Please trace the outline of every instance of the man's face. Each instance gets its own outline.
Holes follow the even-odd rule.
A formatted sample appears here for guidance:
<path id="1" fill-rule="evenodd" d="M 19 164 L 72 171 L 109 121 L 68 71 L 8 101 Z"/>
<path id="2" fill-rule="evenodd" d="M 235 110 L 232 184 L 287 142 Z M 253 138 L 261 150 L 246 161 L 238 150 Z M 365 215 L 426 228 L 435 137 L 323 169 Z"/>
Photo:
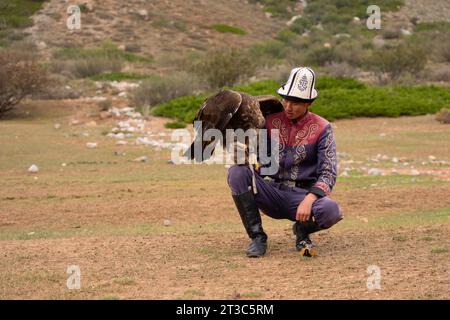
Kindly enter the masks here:
<path id="1" fill-rule="evenodd" d="M 291 120 L 294 120 L 305 114 L 306 110 L 307 110 L 311 103 L 307 102 L 294 102 L 284 99 L 283 98 L 282 102 L 286 116 Z"/>

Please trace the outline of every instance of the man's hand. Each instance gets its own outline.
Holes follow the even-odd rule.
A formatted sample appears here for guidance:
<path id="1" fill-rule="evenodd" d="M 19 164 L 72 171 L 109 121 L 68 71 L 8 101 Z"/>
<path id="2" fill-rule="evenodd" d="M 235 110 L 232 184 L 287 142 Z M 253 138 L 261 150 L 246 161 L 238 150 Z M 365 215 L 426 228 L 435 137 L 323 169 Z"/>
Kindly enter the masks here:
<path id="1" fill-rule="evenodd" d="M 297 209 L 296 218 L 297 221 L 308 221 L 310 217 L 312 208 L 312 205 L 317 198 L 318 198 L 315 194 L 309 193 L 299 205 Z"/>

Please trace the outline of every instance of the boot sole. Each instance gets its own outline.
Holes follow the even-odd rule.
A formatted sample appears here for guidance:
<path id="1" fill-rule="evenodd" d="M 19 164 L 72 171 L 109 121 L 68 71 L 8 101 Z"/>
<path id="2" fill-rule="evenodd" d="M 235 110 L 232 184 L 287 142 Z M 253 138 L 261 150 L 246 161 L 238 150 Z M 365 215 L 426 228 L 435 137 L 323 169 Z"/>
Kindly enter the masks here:
<path id="1" fill-rule="evenodd" d="M 261 254 L 252 254 L 246 253 L 246 256 L 250 258 L 254 258 L 263 257 L 265 254 L 265 252 Z"/>
<path id="2" fill-rule="evenodd" d="M 317 253 L 316 253 L 315 249 L 311 248 L 303 248 L 299 251 L 300 255 L 300 256 L 307 257 L 315 257 Z"/>

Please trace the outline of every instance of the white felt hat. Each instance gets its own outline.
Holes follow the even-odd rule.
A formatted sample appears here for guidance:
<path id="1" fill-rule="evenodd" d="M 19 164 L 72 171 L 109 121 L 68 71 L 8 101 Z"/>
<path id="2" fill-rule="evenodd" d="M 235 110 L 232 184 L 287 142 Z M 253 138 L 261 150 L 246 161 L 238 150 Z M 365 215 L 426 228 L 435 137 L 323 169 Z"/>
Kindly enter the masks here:
<path id="1" fill-rule="evenodd" d="M 294 68 L 291 72 L 287 83 L 280 87 L 277 91 L 279 95 L 288 100 L 296 101 L 301 102 L 312 102 L 318 96 L 318 92 L 315 88 L 316 78 L 314 71 L 308 67 L 300 67 L 298 68 Z"/>

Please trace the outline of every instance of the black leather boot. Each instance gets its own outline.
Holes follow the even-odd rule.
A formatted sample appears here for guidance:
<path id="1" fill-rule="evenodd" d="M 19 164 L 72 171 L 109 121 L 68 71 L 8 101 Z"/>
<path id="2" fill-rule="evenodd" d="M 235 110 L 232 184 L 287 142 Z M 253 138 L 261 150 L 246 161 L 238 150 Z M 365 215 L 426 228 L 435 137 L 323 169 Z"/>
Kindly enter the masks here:
<path id="1" fill-rule="evenodd" d="M 296 250 L 299 251 L 301 256 L 310 257 L 314 257 L 316 254 L 314 247 L 314 245 L 309 237 L 309 234 L 322 230 L 317 223 L 312 220 L 308 220 L 310 221 L 304 222 L 296 221 L 293 226 L 293 232 L 296 237 Z"/>
<path id="2" fill-rule="evenodd" d="M 253 192 L 251 190 L 244 193 L 237 195 L 233 195 L 233 198 L 248 236 L 250 237 L 252 241 L 247 250 L 246 253 L 248 257 L 258 257 L 262 256 L 266 253 L 267 247 L 267 234 L 263 231 L 261 217 L 257 206 L 255 201 Z"/>

